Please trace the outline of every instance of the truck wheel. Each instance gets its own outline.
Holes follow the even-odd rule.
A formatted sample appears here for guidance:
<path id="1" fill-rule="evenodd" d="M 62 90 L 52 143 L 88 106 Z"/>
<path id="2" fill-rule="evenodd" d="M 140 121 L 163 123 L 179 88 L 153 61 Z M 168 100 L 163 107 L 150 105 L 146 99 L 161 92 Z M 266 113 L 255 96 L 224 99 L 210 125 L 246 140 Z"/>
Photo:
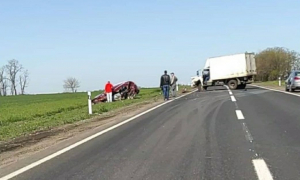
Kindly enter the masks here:
<path id="1" fill-rule="evenodd" d="M 201 90 L 201 84 L 199 84 L 198 86 L 197 84 L 198 90 L 198 92 L 201 92 L 202 88 Z"/>
<path id="2" fill-rule="evenodd" d="M 237 88 L 238 84 L 237 86 L 237 80 L 233 79 L 228 82 L 228 87 L 232 90 L 238 89 Z"/>

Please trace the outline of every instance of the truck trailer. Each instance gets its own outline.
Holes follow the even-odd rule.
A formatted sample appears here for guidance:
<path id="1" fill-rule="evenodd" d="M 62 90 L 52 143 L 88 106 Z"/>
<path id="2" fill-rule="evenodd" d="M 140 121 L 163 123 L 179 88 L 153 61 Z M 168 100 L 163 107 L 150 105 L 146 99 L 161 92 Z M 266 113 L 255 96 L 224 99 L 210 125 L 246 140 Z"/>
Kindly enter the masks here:
<path id="1" fill-rule="evenodd" d="M 251 84 L 253 81 L 254 75 L 256 75 L 256 71 L 255 54 L 253 53 L 241 53 L 243 54 L 238 54 L 216 57 L 208 58 L 203 69 L 202 70 L 201 74 L 197 70 L 197 76 L 192 77 L 192 84 L 194 87 L 201 86 L 206 90 L 209 86 L 216 86 L 227 85 L 231 90 L 238 89 L 245 89 L 247 84 Z"/>

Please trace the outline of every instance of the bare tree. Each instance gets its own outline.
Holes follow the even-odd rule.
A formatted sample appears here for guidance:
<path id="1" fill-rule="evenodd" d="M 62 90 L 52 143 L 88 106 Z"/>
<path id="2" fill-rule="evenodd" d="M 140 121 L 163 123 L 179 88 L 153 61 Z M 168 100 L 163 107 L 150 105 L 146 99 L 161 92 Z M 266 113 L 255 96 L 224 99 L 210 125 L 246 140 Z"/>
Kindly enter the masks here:
<path id="1" fill-rule="evenodd" d="M 1 67 L 3 68 L 0 68 L 0 96 L 6 96 L 7 94 L 7 80 L 5 76 L 5 67 Z"/>
<path id="2" fill-rule="evenodd" d="M 8 76 L 8 80 L 10 81 L 11 85 L 11 91 L 12 95 L 17 95 L 17 88 L 16 90 L 17 83 L 17 75 L 23 68 L 22 66 L 17 60 L 13 59 L 14 60 L 9 60 L 7 65 L 4 67 L 6 67 L 6 71 Z"/>
<path id="3" fill-rule="evenodd" d="M 10 84 L 10 94 L 13 95 L 17 95 L 17 93 L 15 94 L 14 88 L 12 84 Z"/>
<path id="4" fill-rule="evenodd" d="M 4 95 L 3 94 L 3 90 L 1 89 L 3 89 L 3 85 L 4 79 L 5 78 L 4 75 L 4 67 L 3 67 L 1 68 L 0 69 L 0 96 Z"/>
<path id="5" fill-rule="evenodd" d="M 3 96 L 7 96 L 7 92 L 8 84 L 6 78 L 2 83 L 2 88 L 1 86 L 2 90 L 2 94 Z"/>
<path id="6" fill-rule="evenodd" d="M 25 70 L 19 77 L 19 81 L 21 90 L 21 94 L 24 95 L 25 91 L 25 89 L 28 85 L 28 79 L 29 75 L 28 70 Z"/>
<path id="7" fill-rule="evenodd" d="M 77 91 L 77 87 L 78 88 L 80 87 L 80 83 L 79 82 L 76 78 L 71 77 L 67 78 L 64 82 L 64 83 L 63 87 L 67 90 L 71 90 L 73 93 Z"/>

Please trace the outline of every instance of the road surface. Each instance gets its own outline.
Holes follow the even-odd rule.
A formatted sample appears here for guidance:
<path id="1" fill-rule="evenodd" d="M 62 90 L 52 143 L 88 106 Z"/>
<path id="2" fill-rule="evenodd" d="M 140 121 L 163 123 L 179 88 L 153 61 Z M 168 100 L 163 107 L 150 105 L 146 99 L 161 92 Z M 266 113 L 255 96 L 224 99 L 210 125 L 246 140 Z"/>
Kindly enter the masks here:
<path id="1" fill-rule="evenodd" d="M 228 91 L 224 86 L 216 89 L 200 93 L 196 92 L 182 98 L 173 101 L 79 146 L 16 176 L 12 179 L 45 180 L 81 180 L 86 179 L 117 180 L 178 180 L 184 179 L 191 180 L 243 180 L 270 179 L 291 180 L 300 178 L 300 97 L 253 87 L 249 87 L 246 91 L 242 90 Z"/>

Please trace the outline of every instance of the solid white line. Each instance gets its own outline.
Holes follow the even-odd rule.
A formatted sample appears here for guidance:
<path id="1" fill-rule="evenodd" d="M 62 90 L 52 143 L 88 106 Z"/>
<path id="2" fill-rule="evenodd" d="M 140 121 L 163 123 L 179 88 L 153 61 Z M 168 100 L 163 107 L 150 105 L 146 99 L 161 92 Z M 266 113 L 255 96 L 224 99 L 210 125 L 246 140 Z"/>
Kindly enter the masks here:
<path id="1" fill-rule="evenodd" d="M 300 95 L 299 94 L 295 94 L 290 92 L 287 92 L 279 90 L 268 88 L 256 85 L 250 85 L 256 87 L 257 87 L 268 90 L 282 93 L 291 95 L 295 96 L 300 97 Z"/>
<path id="2" fill-rule="evenodd" d="M 236 110 L 236 114 L 238 119 L 241 120 L 239 119 L 244 119 L 244 118 L 243 114 L 241 110 Z"/>
<path id="3" fill-rule="evenodd" d="M 234 96 L 232 94 L 231 99 L 234 103 L 236 100 Z"/>
<path id="4" fill-rule="evenodd" d="M 163 103 L 145 111 L 130 118 L 117 124 L 99 132 L 80 141 L 69 146 L 50 155 L 42 159 L 35 162 L 20 169 L 5 176 L 1 178 L 0 179 L 1 180 L 6 180 L 14 177 L 37 166 L 60 155 L 78 146 L 95 138 L 118 127 L 131 121 L 145 114 L 158 108 L 175 100 L 181 98 L 190 94 L 197 91 L 197 90 L 191 92 Z"/>
<path id="5" fill-rule="evenodd" d="M 252 160 L 252 161 L 259 180 L 273 180 L 273 178 L 271 174 L 267 165 L 263 159 L 256 159 Z"/>

